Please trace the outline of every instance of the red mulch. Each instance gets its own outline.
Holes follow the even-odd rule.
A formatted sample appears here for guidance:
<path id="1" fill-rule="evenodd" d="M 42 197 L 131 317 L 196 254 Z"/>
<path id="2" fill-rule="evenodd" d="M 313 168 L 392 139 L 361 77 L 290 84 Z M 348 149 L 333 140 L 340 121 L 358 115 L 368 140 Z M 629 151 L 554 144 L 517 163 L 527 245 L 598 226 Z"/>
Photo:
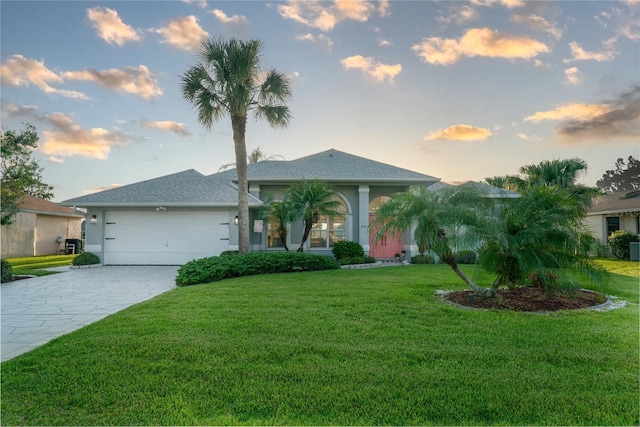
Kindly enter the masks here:
<path id="1" fill-rule="evenodd" d="M 497 309 L 530 312 L 547 312 L 560 310 L 583 309 L 604 303 L 605 299 L 597 293 L 581 290 L 570 293 L 563 293 L 559 292 L 552 298 L 547 295 L 544 288 L 534 287 L 519 287 L 512 291 L 507 289 L 499 289 L 496 296 L 492 298 L 485 298 L 475 295 L 470 290 L 451 292 L 442 297 L 446 300 L 467 307 L 487 309 Z"/>

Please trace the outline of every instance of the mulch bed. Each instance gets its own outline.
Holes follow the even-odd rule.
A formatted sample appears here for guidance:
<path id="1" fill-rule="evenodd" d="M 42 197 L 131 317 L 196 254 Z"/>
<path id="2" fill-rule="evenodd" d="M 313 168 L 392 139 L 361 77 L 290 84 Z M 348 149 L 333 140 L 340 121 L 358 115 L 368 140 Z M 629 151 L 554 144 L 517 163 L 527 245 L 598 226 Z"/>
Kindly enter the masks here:
<path id="1" fill-rule="evenodd" d="M 526 312 L 548 312 L 562 310 L 582 309 L 592 307 L 604 303 L 605 299 L 600 295 L 591 291 L 580 290 L 570 293 L 563 293 L 559 292 L 552 298 L 547 295 L 544 288 L 534 287 L 519 287 L 512 291 L 507 289 L 499 289 L 496 296 L 492 298 L 485 298 L 475 295 L 470 290 L 451 292 L 442 296 L 446 300 L 467 307 L 485 309 L 496 309 Z"/>

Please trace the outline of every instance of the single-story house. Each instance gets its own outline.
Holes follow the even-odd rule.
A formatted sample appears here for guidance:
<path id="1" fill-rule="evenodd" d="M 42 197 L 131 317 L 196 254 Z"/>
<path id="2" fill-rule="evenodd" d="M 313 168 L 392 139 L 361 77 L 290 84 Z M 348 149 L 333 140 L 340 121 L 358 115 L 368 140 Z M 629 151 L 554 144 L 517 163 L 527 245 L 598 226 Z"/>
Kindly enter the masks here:
<path id="1" fill-rule="evenodd" d="M 87 208 L 87 218 L 85 250 L 97 254 L 104 264 L 163 265 L 180 265 L 195 259 L 217 255 L 226 250 L 236 250 L 238 246 L 237 213 L 237 174 L 235 169 L 206 176 L 192 169 L 64 201 L 63 205 Z M 417 251 L 408 235 L 393 237 L 372 242 L 369 226 L 376 205 L 395 192 L 405 191 L 412 185 L 431 185 L 438 182 L 438 178 L 331 149 L 326 151 L 290 161 L 264 161 L 248 165 L 249 201 L 251 221 L 251 251 L 283 250 L 276 225 L 262 219 L 259 210 L 265 200 L 281 200 L 287 188 L 303 179 L 328 181 L 338 192 L 342 215 L 331 218 L 322 217 L 314 227 L 305 248 L 307 252 L 330 255 L 333 243 L 342 240 L 358 241 L 368 254 L 377 258 L 390 258 L 403 250 L 408 254 Z M 301 221 L 289 225 L 288 246 L 293 249 L 297 248 L 302 240 L 303 229 Z"/>
<path id="2" fill-rule="evenodd" d="M 81 230 L 84 214 L 69 207 L 59 205 L 50 201 L 28 195 L 19 202 L 20 211 L 14 216 L 12 225 L 1 227 L 1 249 L 3 258 L 58 254 L 66 251 L 65 243 L 67 239 L 81 239 Z"/>
<path id="3" fill-rule="evenodd" d="M 594 236 L 604 244 L 608 245 L 608 237 L 614 232 L 618 230 L 622 230 L 640 234 L 640 190 L 632 190 L 634 191 L 617 192 L 599 197 L 594 202 L 587 215 L 587 222 Z"/>

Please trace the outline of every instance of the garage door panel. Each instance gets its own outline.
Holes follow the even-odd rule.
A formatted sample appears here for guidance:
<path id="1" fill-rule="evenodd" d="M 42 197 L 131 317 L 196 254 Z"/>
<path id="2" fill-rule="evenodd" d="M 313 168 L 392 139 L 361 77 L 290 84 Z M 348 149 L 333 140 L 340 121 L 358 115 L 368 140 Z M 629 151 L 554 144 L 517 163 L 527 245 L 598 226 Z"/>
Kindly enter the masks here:
<path id="1" fill-rule="evenodd" d="M 161 265 L 165 264 L 180 265 L 195 259 L 217 255 L 228 248 L 229 227 L 227 223 L 229 216 L 228 212 L 218 211 L 200 212 L 172 211 L 159 212 L 153 211 L 106 211 L 104 260 L 105 264 L 138 264 Z"/>

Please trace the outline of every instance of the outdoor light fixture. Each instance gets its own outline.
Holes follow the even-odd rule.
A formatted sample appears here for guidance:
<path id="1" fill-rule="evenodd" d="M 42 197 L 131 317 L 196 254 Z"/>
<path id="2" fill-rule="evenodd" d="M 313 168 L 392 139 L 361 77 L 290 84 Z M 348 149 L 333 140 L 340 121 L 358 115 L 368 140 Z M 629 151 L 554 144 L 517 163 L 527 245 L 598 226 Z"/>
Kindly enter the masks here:
<path id="1" fill-rule="evenodd" d="M 239 218 L 237 214 L 234 218 L 234 225 L 238 225 L 239 223 Z"/>
<path id="2" fill-rule="evenodd" d="M 93 224 L 97 224 L 97 217 L 96 215 L 92 215 L 90 219 L 90 223 Z"/>

